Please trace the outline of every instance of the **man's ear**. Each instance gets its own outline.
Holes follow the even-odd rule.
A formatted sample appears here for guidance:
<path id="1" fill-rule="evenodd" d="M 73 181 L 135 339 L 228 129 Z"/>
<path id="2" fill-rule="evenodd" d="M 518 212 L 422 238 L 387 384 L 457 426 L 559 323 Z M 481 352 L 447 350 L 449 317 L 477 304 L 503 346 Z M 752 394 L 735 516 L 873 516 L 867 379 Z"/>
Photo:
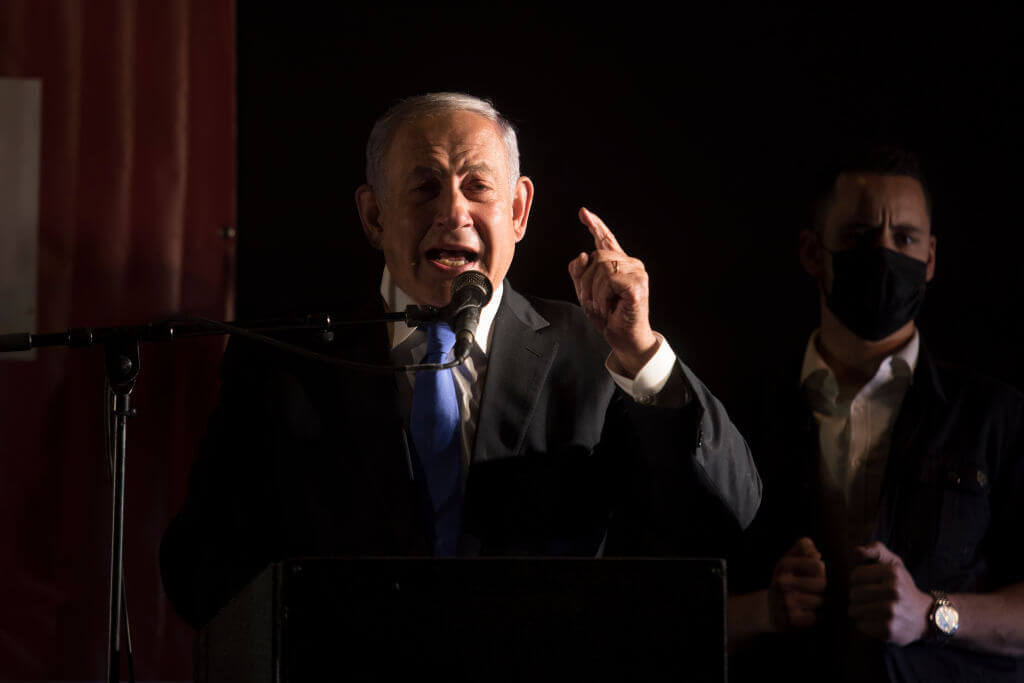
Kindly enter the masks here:
<path id="1" fill-rule="evenodd" d="M 525 235 L 528 220 L 534 194 L 534 187 L 530 178 L 523 176 L 517 180 L 512 197 L 512 208 L 513 228 L 516 242 L 520 241 Z"/>
<path id="2" fill-rule="evenodd" d="M 813 229 L 805 229 L 800 233 L 799 248 L 799 256 L 801 264 L 805 271 L 815 279 L 821 282 L 824 278 L 824 252 L 819 234 Z"/>
<path id="3" fill-rule="evenodd" d="M 380 221 L 381 212 L 379 202 L 375 192 L 371 186 L 365 184 L 356 189 L 355 198 L 364 233 L 371 245 L 376 249 L 381 249 L 381 242 L 383 231 L 383 227 Z"/>
<path id="4" fill-rule="evenodd" d="M 926 282 L 929 282 L 933 279 L 934 275 L 936 259 L 936 237 L 931 235 L 930 240 L 928 259 L 926 270 Z"/>

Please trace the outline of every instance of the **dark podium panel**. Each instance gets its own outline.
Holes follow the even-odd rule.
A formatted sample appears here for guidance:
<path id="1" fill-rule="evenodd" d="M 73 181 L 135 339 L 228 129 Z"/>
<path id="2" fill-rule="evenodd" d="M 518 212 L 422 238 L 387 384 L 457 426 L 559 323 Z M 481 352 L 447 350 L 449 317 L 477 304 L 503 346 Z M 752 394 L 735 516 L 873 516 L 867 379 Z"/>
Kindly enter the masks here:
<path id="1" fill-rule="evenodd" d="M 195 680 L 208 683 L 403 680 L 490 681 L 611 680 L 725 681 L 725 563 L 716 559 L 479 559 L 299 559 L 271 565 L 201 631 L 196 641 Z"/>

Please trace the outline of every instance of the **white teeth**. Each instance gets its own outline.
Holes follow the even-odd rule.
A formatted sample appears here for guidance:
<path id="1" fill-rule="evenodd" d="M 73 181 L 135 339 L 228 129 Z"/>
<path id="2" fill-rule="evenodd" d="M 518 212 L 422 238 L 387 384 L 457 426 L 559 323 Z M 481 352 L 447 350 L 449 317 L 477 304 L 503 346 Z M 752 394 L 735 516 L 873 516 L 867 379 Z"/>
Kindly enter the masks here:
<path id="1" fill-rule="evenodd" d="M 456 259 L 444 258 L 440 258 L 436 260 L 442 264 L 449 267 L 459 267 L 465 265 L 468 261 L 464 258 Z"/>

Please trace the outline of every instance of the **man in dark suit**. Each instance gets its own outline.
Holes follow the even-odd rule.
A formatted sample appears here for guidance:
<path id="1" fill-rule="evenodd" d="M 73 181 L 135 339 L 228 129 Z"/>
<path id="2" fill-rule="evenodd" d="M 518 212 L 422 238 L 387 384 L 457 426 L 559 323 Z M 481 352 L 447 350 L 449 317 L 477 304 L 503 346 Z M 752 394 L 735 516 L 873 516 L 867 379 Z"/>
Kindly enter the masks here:
<path id="1" fill-rule="evenodd" d="M 567 303 L 524 298 L 505 279 L 517 243 L 525 235 L 533 194 L 532 181 L 520 174 L 514 129 L 488 102 L 462 94 L 440 93 L 403 100 L 376 123 L 367 146 L 367 183 L 356 191 L 357 206 L 368 241 L 385 256 L 379 297 L 367 297 L 360 307 L 369 318 L 383 309 L 402 310 L 409 304 L 445 306 L 455 277 L 471 269 L 487 275 L 496 292 L 483 310 L 469 358 L 455 370 L 378 377 L 348 372 L 233 339 L 224 359 L 222 395 L 192 473 L 187 501 L 165 535 L 160 554 L 166 592 L 180 614 L 195 626 L 203 624 L 269 562 L 299 555 L 505 555 L 724 554 L 728 538 L 752 519 L 760 500 L 760 483 L 745 443 L 719 403 L 648 324 L 648 278 L 642 262 L 627 255 L 601 218 L 582 208 L 579 217 L 594 237 L 595 251 L 578 255 L 568 266 L 583 310 Z M 452 335 L 443 325 L 414 330 L 399 322 L 310 344 L 326 354 L 401 365 L 447 358 Z"/>
<path id="2" fill-rule="evenodd" d="M 859 148 L 846 155 L 829 171 L 817 206 L 815 226 L 801 233 L 800 262 L 818 286 L 821 323 L 762 409 L 758 426 L 747 429 L 765 485 L 764 503 L 750 531 L 764 565 L 759 580 L 766 589 L 731 599 L 732 636 L 737 645 L 760 632 L 775 632 L 738 660 L 733 672 L 763 678 L 770 660 L 791 680 L 1020 680 L 1024 650 L 1024 561 L 1018 529 L 1024 515 L 1024 397 L 1005 385 L 935 361 L 924 346 L 914 320 L 935 270 L 936 239 L 931 228 L 931 202 L 916 157 L 895 148 Z"/>

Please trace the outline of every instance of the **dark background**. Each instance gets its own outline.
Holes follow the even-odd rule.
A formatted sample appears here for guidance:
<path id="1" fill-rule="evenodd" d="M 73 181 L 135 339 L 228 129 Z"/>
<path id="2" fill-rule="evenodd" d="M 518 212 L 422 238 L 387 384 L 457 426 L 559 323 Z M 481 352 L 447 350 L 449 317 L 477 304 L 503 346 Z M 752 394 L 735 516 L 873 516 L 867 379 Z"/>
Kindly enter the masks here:
<path id="1" fill-rule="evenodd" d="M 524 293 L 575 300 L 566 264 L 593 243 L 575 217 L 581 203 L 604 217 L 628 252 L 644 260 L 651 275 L 653 324 L 727 403 L 743 396 L 753 374 L 801 351 L 817 320 L 817 292 L 796 261 L 796 235 L 809 224 L 808 193 L 820 155 L 851 136 L 906 145 L 920 153 L 935 196 L 937 271 L 920 319 L 925 341 L 938 356 L 978 368 L 1024 388 L 1022 302 L 1021 245 L 1017 205 L 1022 176 L 1022 12 L 1008 10 L 937 15 L 867 6 L 816 13 L 731 7 L 701 11 L 614 4 L 608 11 L 495 8 L 344 9 L 321 7 L 283 13 L 250 2 L 239 5 L 239 316 L 246 317 L 308 306 L 318 310 L 351 290 L 373 292 L 383 260 L 364 243 L 352 195 L 363 177 L 364 143 L 374 119 L 401 96 L 456 89 L 489 98 L 518 126 L 523 171 L 538 188 L 527 234 L 508 277 Z"/>
<path id="2" fill-rule="evenodd" d="M 363 145 L 374 119 L 403 95 L 458 89 L 491 98 L 519 127 L 524 171 L 535 179 L 538 197 L 510 276 L 517 289 L 534 295 L 573 299 L 566 263 L 592 242 L 575 217 L 581 203 L 597 211 L 651 271 L 654 323 L 733 411 L 747 396 L 758 372 L 802 351 L 816 318 L 816 291 L 796 263 L 796 236 L 807 223 L 807 188 L 817 155 L 848 135 L 883 137 L 918 149 L 932 180 L 939 238 L 937 274 L 921 316 L 926 341 L 938 354 L 1024 386 L 1020 218 L 1023 12 L 964 9 L 940 15 L 859 3 L 852 9 L 805 12 L 738 7 L 662 9 L 635 3 L 557 10 L 481 4 L 454 8 L 355 9 L 340 3 L 261 3 L 235 0 L 0 0 L 0 76 L 43 79 L 37 331 L 152 321 L 178 311 L 231 318 L 236 251 L 229 226 L 238 225 L 238 318 L 293 308 L 317 310 L 356 292 L 374 295 L 383 261 L 364 243 L 352 195 L 363 179 Z M 0 363 L 0 577 L 0 679 L 97 681 L 105 669 L 109 479 L 99 404 L 103 355 L 96 349 L 39 351 L 35 360 Z M 216 396 L 221 339 L 146 347 L 129 434 L 126 563 L 140 681 L 187 679 L 192 633 L 173 613 L 161 590 L 156 560 L 160 536 L 184 498 L 185 481 Z M 235 103 L 237 107 L 238 221 L 235 210 Z"/>

